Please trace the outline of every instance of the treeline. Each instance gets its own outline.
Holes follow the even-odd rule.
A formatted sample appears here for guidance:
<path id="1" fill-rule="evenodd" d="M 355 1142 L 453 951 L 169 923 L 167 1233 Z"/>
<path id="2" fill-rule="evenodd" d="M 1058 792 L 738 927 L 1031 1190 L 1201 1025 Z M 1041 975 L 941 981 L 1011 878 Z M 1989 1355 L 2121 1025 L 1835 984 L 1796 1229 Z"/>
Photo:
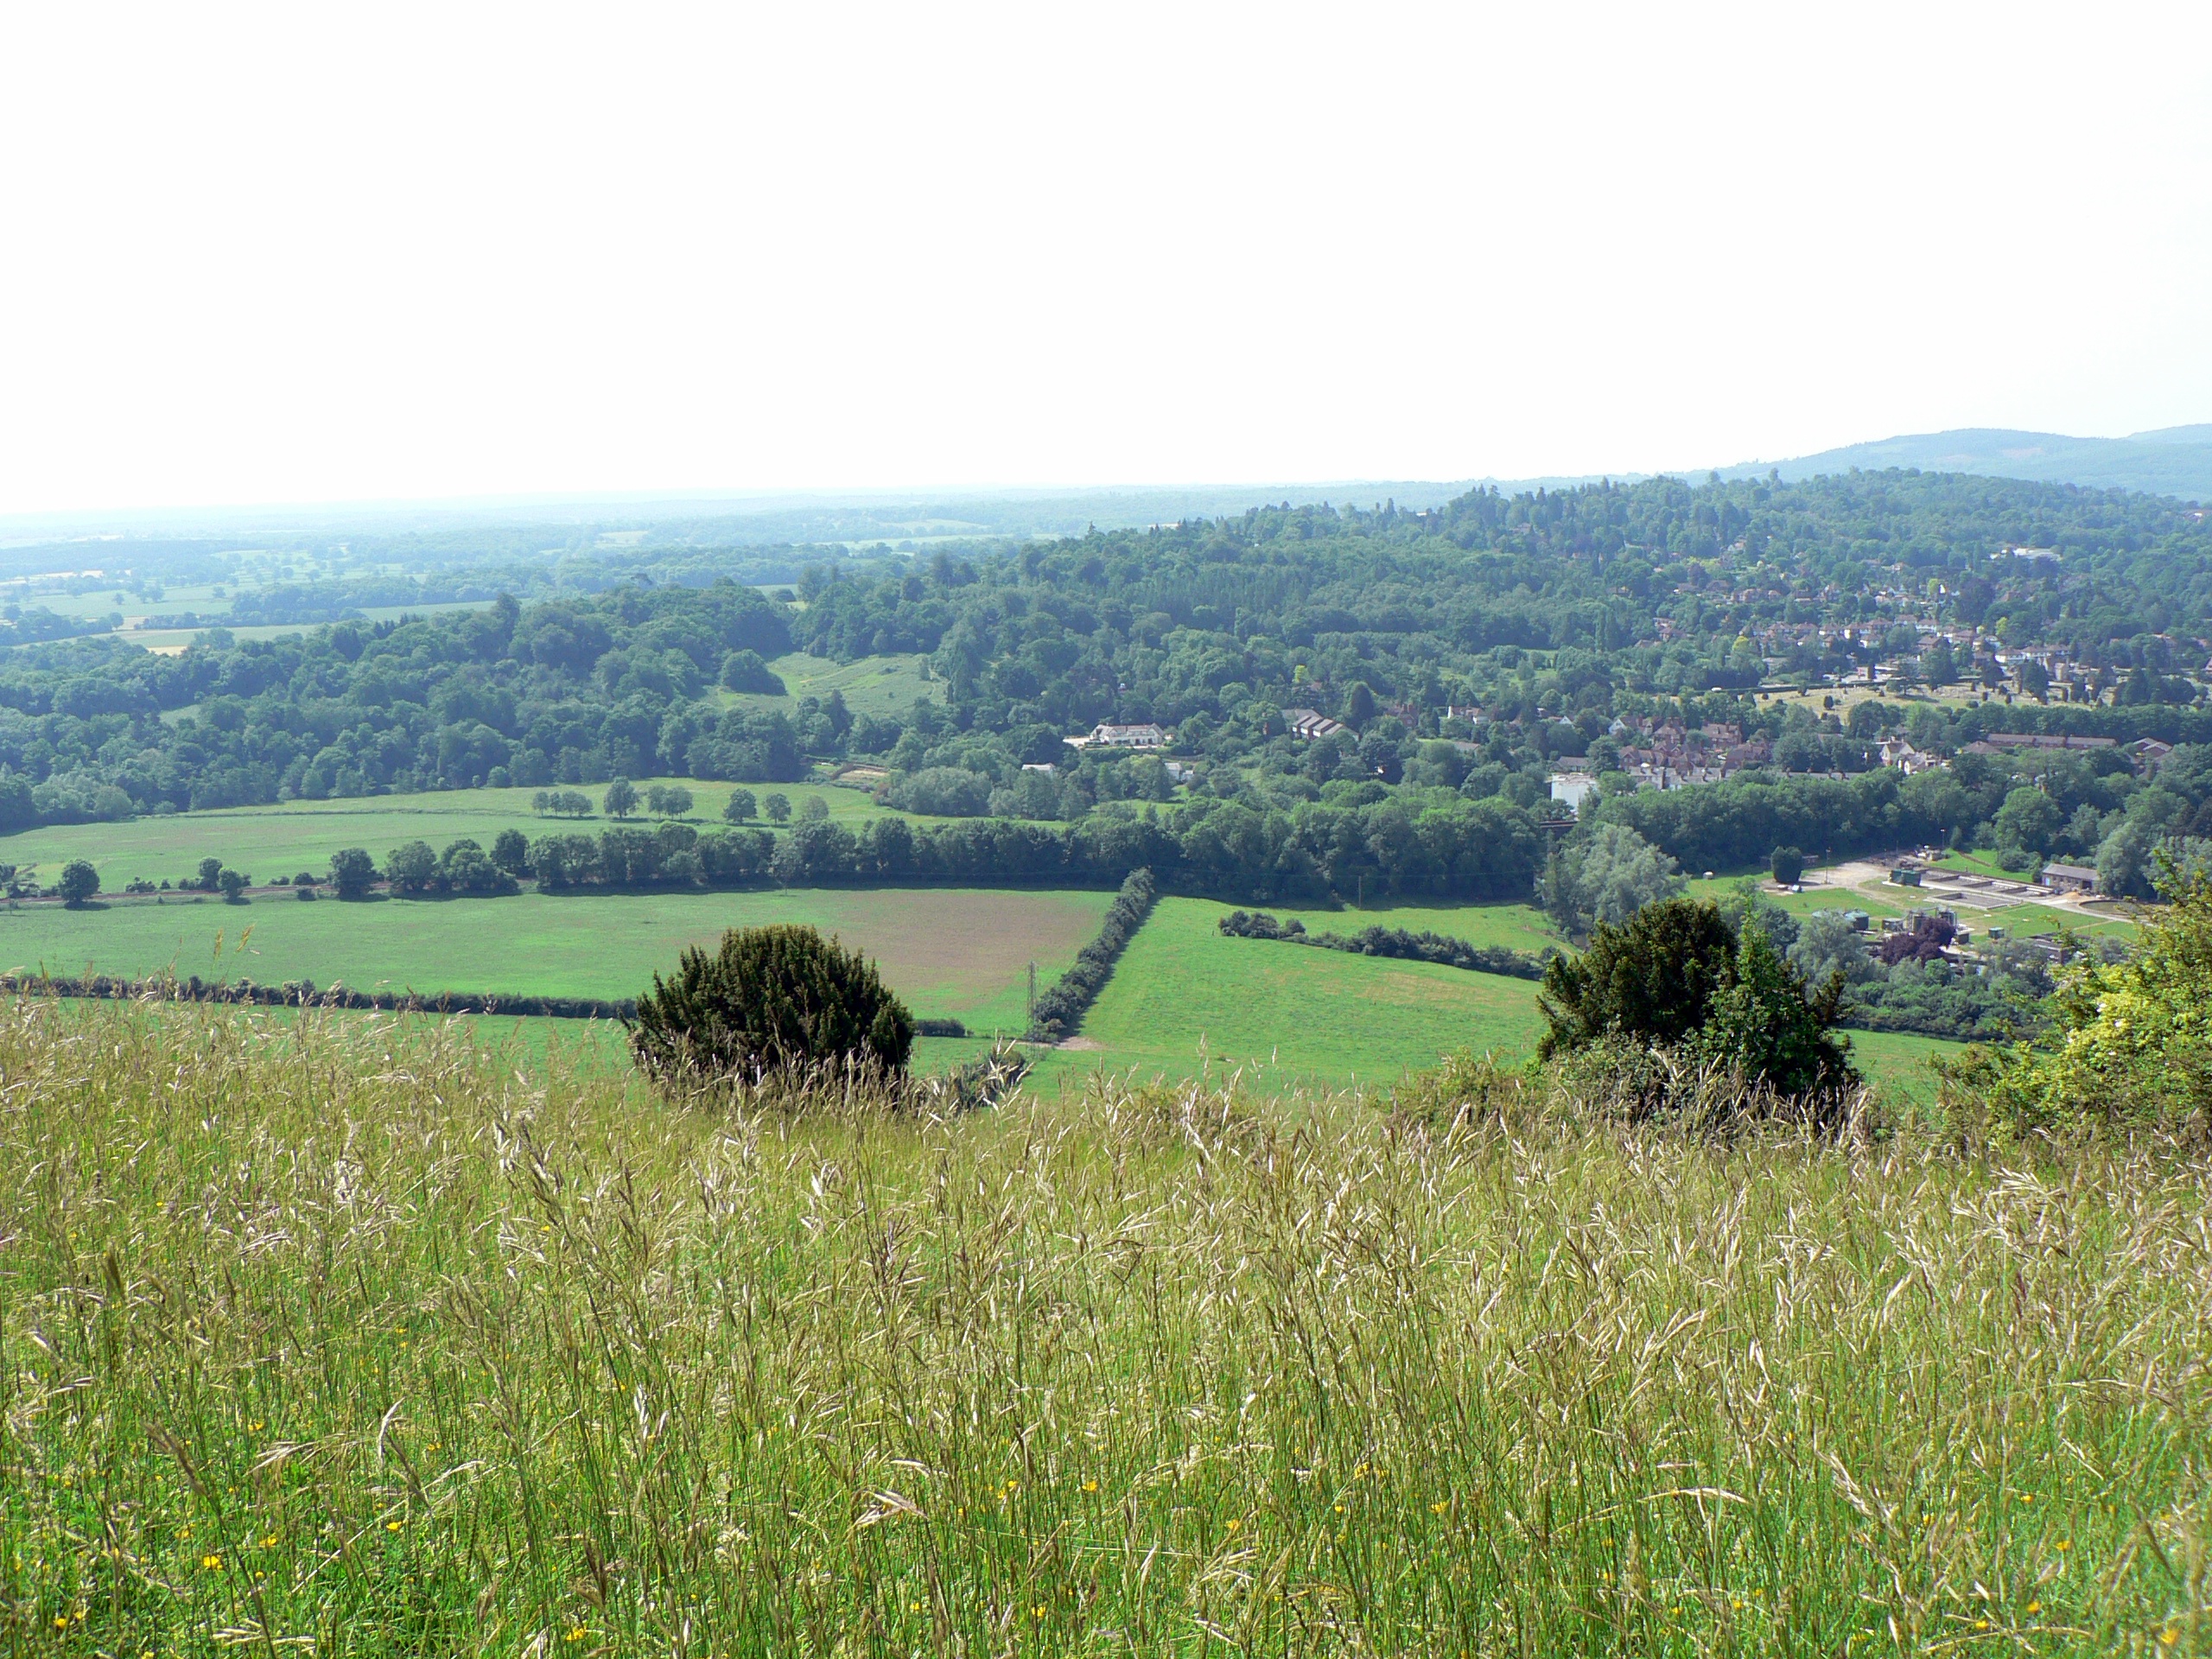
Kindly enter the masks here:
<path id="1" fill-rule="evenodd" d="M 1539 953 L 1522 953 L 1503 947 L 1475 945 L 1468 941 L 1437 933 L 1371 925 L 1351 936 L 1332 932 L 1312 933 L 1294 917 L 1286 923 L 1266 912 L 1250 913 L 1238 910 L 1220 919 L 1218 929 L 1224 936 L 1291 943 L 1355 954 L 1429 963 L 1463 969 L 1541 981 L 1555 949 Z"/>
<path id="2" fill-rule="evenodd" d="M 531 839 L 513 874 L 532 875 L 549 891 L 594 887 L 737 885 L 766 880 L 792 886 L 887 881 L 1108 885 L 1143 867 L 1175 890 L 1237 898 L 1427 895 L 1504 899 L 1528 894 L 1542 864 L 1547 832 L 1535 815 L 1501 801 L 1466 802 L 1440 791 L 1429 799 L 1414 791 L 1359 807 L 1303 806 L 1295 812 L 1259 812 L 1236 803 L 1096 812 L 1073 824 L 987 819 L 928 825 L 881 817 L 855 830 L 832 820 L 801 821 L 780 834 L 742 827 L 702 833 L 685 823 L 608 828 L 596 836 L 553 833 Z"/>
<path id="3" fill-rule="evenodd" d="M 1099 933 L 1079 951 L 1076 961 L 1054 985 L 1037 998 L 1027 1038 L 1034 1042 L 1054 1042 L 1073 1032 L 1110 978 L 1120 957 L 1149 915 L 1156 901 L 1157 889 L 1151 870 L 1141 868 L 1129 873 L 1103 918 Z"/>

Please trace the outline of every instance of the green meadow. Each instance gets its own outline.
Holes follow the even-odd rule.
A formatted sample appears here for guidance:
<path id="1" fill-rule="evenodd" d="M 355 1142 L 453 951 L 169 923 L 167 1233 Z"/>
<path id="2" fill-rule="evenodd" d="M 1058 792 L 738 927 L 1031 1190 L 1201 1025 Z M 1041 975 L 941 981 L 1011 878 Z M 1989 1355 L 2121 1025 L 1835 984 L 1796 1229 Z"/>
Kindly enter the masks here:
<path id="1" fill-rule="evenodd" d="M 1489 1052 L 1507 1065 L 1529 1058 L 1543 1027 L 1534 982 L 1445 967 L 1221 935 L 1217 921 L 1235 907 L 1211 900 L 1166 898 L 1128 949 L 1073 1044 L 1044 1055 L 1031 1074 L 1031 1088 L 1047 1094 L 1081 1085 L 1097 1073 L 1132 1073 L 1142 1079 L 1242 1078 L 1257 1089 L 1386 1087 L 1455 1052 Z M 1365 912 L 1274 907 L 1273 914 L 1302 920 L 1310 931 L 1355 931 L 1372 922 L 1535 952 L 1558 941 L 1532 906 L 1428 905 Z M 1851 1033 L 1860 1065 L 1878 1088 L 1918 1103 L 1932 1098 L 1934 1080 L 1925 1061 L 1961 1046 L 1906 1034 Z"/>
<path id="2" fill-rule="evenodd" d="M 787 686 L 785 696 L 720 692 L 726 704 L 793 710 L 800 699 L 810 696 L 825 699 L 834 691 L 841 695 L 853 715 L 907 715 L 917 697 L 943 702 L 943 683 L 923 677 L 925 658 L 918 655 L 884 654 L 862 658 L 848 664 L 794 652 L 770 661 L 769 666 Z"/>
<path id="3" fill-rule="evenodd" d="M 593 799 L 594 813 L 580 820 L 535 813 L 531 788 L 484 789 L 308 801 L 137 817 L 118 823 L 43 826 L 0 838 L 0 861 L 35 868 L 48 880 L 68 860 L 82 858 L 95 865 L 110 895 L 135 878 L 176 880 L 212 855 L 260 880 L 327 871 L 331 855 L 344 847 L 364 847 L 381 864 L 393 847 L 419 838 L 437 849 L 466 836 L 488 847 L 499 830 L 514 828 L 531 836 L 557 832 L 596 834 L 613 823 L 596 810 L 605 785 L 574 785 Z M 691 791 L 696 804 L 687 822 L 702 830 L 721 828 L 723 810 L 734 788 L 747 787 L 759 803 L 773 791 L 785 795 L 797 817 L 810 799 L 821 799 L 832 818 L 855 827 L 870 817 L 897 815 L 877 804 L 866 790 L 822 783 L 749 785 L 674 779 L 637 780 L 641 793 L 656 782 L 680 785 Z M 654 821 L 642 813 L 625 822 L 650 828 Z"/>
<path id="4" fill-rule="evenodd" d="M 74 912 L 45 903 L 0 912 L 0 969 L 74 976 L 90 970 L 136 979 L 168 971 L 211 981 L 341 982 L 356 990 L 487 992 L 613 1000 L 636 995 L 688 945 L 710 945 L 728 927 L 790 923 L 816 925 L 869 955 L 918 1015 L 958 1018 L 980 1032 L 1026 1028 L 1028 964 L 1034 961 L 1041 985 L 1058 976 L 1096 931 L 1112 895 L 1103 892 L 899 888 L 626 893 L 521 894 L 499 899 L 300 902 L 282 897 L 231 906 L 218 899 L 135 899 Z"/>

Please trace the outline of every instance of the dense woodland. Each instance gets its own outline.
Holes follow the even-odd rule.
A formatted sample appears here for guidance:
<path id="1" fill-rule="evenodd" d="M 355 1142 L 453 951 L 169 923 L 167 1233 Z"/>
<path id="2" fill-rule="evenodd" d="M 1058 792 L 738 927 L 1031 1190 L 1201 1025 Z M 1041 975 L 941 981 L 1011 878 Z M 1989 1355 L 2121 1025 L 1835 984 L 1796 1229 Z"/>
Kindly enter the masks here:
<path id="1" fill-rule="evenodd" d="M 1659 481 L 1509 498 L 1478 491 L 1430 512 L 1287 505 L 1204 523 L 855 561 L 818 552 L 787 588 L 747 587 L 715 571 L 736 556 L 684 544 L 524 560 L 498 537 L 444 571 L 267 587 L 238 597 L 239 615 L 302 621 L 299 632 L 250 642 L 212 628 L 181 656 L 152 656 L 112 636 L 31 641 L 0 654 L 0 826 L 387 791 L 596 784 L 620 776 L 796 781 L 820 762 L 880 761 L 893 806 L 982 822 L 964 830 L 888 824 L 910 842 L 877 845 L 828 825 L 800 826 L 772 857 L 793 880 L 969 873 L 978 858 L 1023 876 L 1114 880 L 1141 861 L 1172 882 L 1259 899 L 1316 892 L 1520 893 L 1533 890 L 1555 836 L 1546 772 L 1561 753 L 1611 765 L 1625 723 L 1716 729 L 1770 747 L 1771 762 L 1713 785 L 1637 792 L 1615 777 L 1584 819 L 1627 824 L 1688 868 L 1742 868 L 1783 842 L 1835 854 L 1934 839 L 2103 861 L 2139 887 L 2161 849 L 2212 837 L 2212 772 L 2193 748 L 2149 779 L 2116 753 L 2014 757 L 1958 753 L 1991 730 L 2062 730 L 2198 744 L 2212 739 L 2201 680 L 2212 614 L 2212 532 L 2198 512 L 2153 497 L 1897 472 L 1784 483 Z M 897 715 L 855 715 L 838 699 L 777 699 L 766 663 L 794 649 L 835 659 L 920 654 L 933 693 Z M 1965 707 L 1892 700 L 1840 713 L 1755 695 L 1760 682 L 1836 674 L 1878 660 L 1907 680 L 1986 682 L 1993 700 Z M 306 624 L 365 602 L 499 580 L 500 596 L 483 609 L 396 621 Z M 2094 704 L 2043 702 L 2001 671 L 1996 651 L 2047 645 L 2082 671 Z M 1064 743 L 1100 721 L 1162 724 L 1179 765 Z M 1908 779 L 1877 766 L 1877 740 L 1897 732 L 1954 764 Z M 1282 711 L 1301 707 L 1342 719 L 1347 729 L 1311 743 L 1288 734 Z"/>

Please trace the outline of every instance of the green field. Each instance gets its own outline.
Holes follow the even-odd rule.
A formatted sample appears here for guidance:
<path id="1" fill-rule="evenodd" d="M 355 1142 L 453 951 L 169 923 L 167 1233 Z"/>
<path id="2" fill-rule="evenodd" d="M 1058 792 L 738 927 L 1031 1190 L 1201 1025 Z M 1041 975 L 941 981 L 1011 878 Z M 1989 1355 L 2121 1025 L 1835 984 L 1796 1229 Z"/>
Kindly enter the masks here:
<path id="1" fill-rule="evenodd" d="M 594 802 L 594 816 L 580 819 L 543 817 L 531 810 L 531 788 L 480 789 L 288 803 L 133 818 L 118 823 L 43 826 L 0 838 L 0 861 L 36 868 L 48 881 L 69 859 L 92 861 L 111 895 L 133 878 L 175 880 L 193 871 L 200 859 L 213 855 L 261 880 L 327 868 L 330 855 L 344 847 L 365 847 L 380 864 L 395 846 L 418 838 L 440 849 L 453 840 L 470 836 L 487 848 L 499 830 L 515 828 L 531 836 L 556 832 L 598 833 L 613 823 L 595 810 L 604 785 L 577 786 Z M 696 798 L 690 823 L 702 830 L 721 828 L 722 811 L 735 787 L 748 787 L 758 801 L 779 791 L 791 802 L 795 817 L 809 798 L 822 798 L 833 819 L 856 828 L 868 818 L 897 815 L 877 804 L 867 791 L 817 783 L 744 785 L 692 779 L 639 779 L 640 792 L 655 782 L 681 784 Z M 650 828 L 653 821 L 641 815 L 626 822 Z"/>
<path id="2" fill-rule="evenodd" d="M 1112 895 L 1102 892 L 940 889 L 856 889 L 635 894 L 521 894 L 502 899 L 294 902 L 137 901 L 73 912 L 46 904 L 0 912 L 0 968 L 76 975 L 88 969 L 135 978 L 173 969 L 178 976 L 271 984 L 303 980 L 360 990 L 468 991 L 617 999 L 638 995 L 655 971 L 671 971 L 683 946 L 709 944 L 729 926 L 803 922 L 836 934 L 872 957 L 918 1015 L 959 1018 L 976 1030 L 1017 1033 L 1026 1026 L 1027 964 L 1036 962 L 1040 984 L 1050 984 L 1096 931 Z"/>
<path id="3" fill-rule="evenodd" d="M 1137 937 L 1082 1027 L 1077 1047 L 1054 1050 L 1033 1070 L 1031 1087 L 1051 1095 L 1103 1071 L 1179 1079 L 1242 1072 L 1249 1085 L 1268 1093 L 1299 1084 L 1386 1086 L 1455 1051 L 1490 1052 L 1509 1065 L 1529 1058 L 1542 1028 L 1535 982 L 1451 968 L 1222 936 L 1217 924 L 1233 906 L 1205 899 L 1164 899 Z M 1365 912 L 1275 908 L 1278 917 L 1298 917 L 1312 931 L 1352 931 L 1371 921 L 1532 951 L 1554 943 L 1540 913 L 1527 906 L 1437 906 Z M 1960 1046 L 1915 1036 L 1852 1033 L 1855 1053 L 1877 1086 L 1918 1101 L 1933 1097 L 1925 1058 Z"/>
<path id="4" fill-rule="evenodd" d="M 768 664 L 786 684 L 787 695 L 782 697 L 723 691 L 718 694 L 726 704 L 791 709 L 804 696 L 826 698 L 833 690 L 841 693 L 852 714 L 906 715 L 918 696 L 943 702 L 943 683 L 922 678 L 923 657 L 917 655 L 874 655 L 843 664 L 804 652 L 791 652 Z"/>

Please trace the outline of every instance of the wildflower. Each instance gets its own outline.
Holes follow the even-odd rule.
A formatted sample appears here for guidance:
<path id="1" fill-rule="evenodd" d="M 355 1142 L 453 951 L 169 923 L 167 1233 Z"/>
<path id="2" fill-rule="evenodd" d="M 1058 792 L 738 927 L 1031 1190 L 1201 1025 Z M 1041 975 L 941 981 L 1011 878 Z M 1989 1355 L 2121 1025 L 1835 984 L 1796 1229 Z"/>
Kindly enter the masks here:
<path id="1" fill-rule="evenodd" d="M 260 1541 L 261 1547 L 266 1548 L 274 1548 L 279 1541 L 277 1535 L 272 1532 L 264 1535 Z"/>
<path id="2" fill-rule="evenodd" d="M 2041 1610 L 2041 1604 L 2039 1599 L 2032 1599 L 2027 1605 L 2025 1610 L 2028 1614 L 2032 1615 L 2038 1613 Z"/>
<path id="3" fill-rule="evenodd" d="M 211 1553 L 203 1556 L 201 1566 L 204 1570 L 213 1571 L 219 1570 L 223 1564 L 221 1555 Z"/>
<path id="4" fill-rule="evenodd" d="M 1083 1482 L 1082 1490 L 1087 1493 L 1096 1493 L 1098 1490 L 1098 1483 L 1095 1478 Z"/>
<path id="5" fill-rule="evenodd" d="M 2178 1642 L 2178 1631 L 2175 1627 L 2168 1626 L 2161 1631 L 2158 1639 L 2161 1645 L 2166 1647 L 2173 1647 Z"/>
<path id="6" fill-rule="evenodd" d="M 1989 1627 L 1989 1619 L 1984 1618 L 1976 1619 L 1974 1628 L 1978 1630 L 1986 1630 Z"/>
<path id="7" fill-rule="evenodd" d="M 400 1520 L 395 1519 L 386 1522 L 386 1531 L 392 1533 L 398 1533 L 402 1529 L 403 1523 Z"/>
<path id="8" fill-rule="evenodd" d="M 565 1640 L 570 1643 L 582 1643 L 586 1637 L 587 1632 L 582 1626 L 571 1628 L 567 1633 Z"/>
<path id="9" fill-rule="evenodd" d="M 1240 1529 L 1241 1521 L 1236 1517 L 1230 1517 L 1226 1522 L 1226 1529 L 1229 1532 L 1233 1533 Z"/>
<path id="10" fill-rule="evenodd" d="M 2056 1547 L 2058 1551 L 2062 1553 L 2070 1550 L 2071 1547 L 2071 1538 L 2058 1542 Z"/>
<path id="11" fill-rule="evenodd" d="M 1449 1505 L 1448 1500 L 1439 1500 L 1433 1503 L 1430 1506 L 1433 1514 L 1440 1515 L 1446 1512 Z"/>

